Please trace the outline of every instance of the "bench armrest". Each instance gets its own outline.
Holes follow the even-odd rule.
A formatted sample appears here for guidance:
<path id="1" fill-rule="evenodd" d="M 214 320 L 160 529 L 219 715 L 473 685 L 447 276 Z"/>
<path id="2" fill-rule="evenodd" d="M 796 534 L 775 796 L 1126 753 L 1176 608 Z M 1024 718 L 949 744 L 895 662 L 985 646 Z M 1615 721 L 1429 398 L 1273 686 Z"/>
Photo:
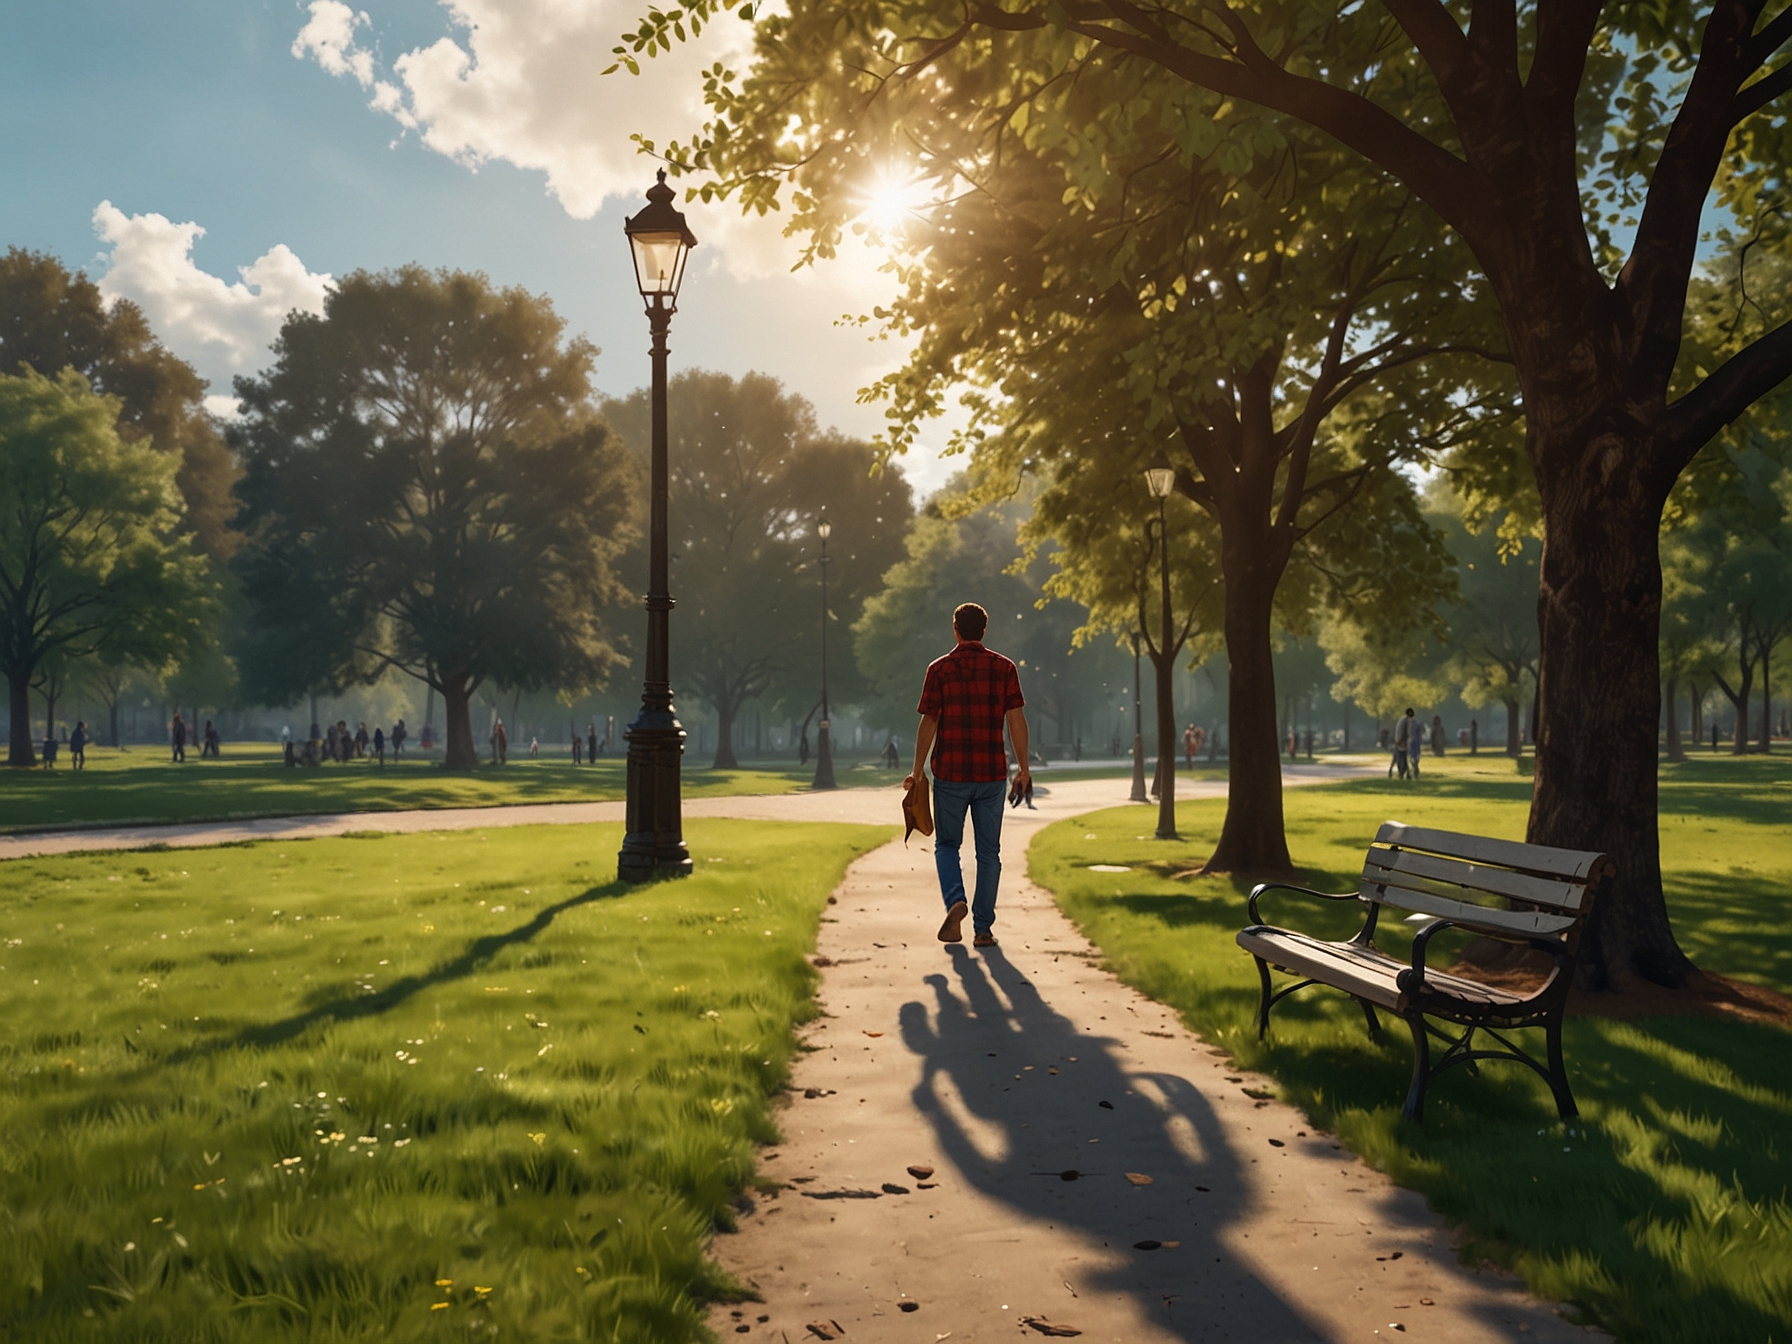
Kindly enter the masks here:
<path id="1" fill-rule="evenodd" d="M 1259 884 L 1252 889 L 1247 899 L 1247 905 L 1250 921 L 1254 924 L 1262 924 L 1258 912 L 1257 904 L 1260 896 L 1272 890 L 1282 890 L 1296 892 L 1326 901 L 1355 901 L 1360 898 L 1356 891 L 1340 894 L 1325 893 L 1312 889 L 1290 884 L 1271 882 Z"/>
<path id="2" fill-rule="evenodd" d="M 1411 951 L 1412 967 L 1400 971 L 1396 978 L 1397 985 L 1402 992 L 1413 995 L 1423 992 L 1426 956 L 1430 939 L 1443 930 L 1458 927 L 1454 922 L 1446 919 L 1440 919 L 1420 930 L 1414 939 Z"/>

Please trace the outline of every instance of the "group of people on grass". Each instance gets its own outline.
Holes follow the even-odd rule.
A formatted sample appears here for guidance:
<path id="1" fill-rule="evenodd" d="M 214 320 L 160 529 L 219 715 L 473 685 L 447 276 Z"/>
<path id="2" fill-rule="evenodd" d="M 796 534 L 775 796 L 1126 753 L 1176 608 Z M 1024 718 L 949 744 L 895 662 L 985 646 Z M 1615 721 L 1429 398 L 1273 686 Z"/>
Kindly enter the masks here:
<path id="1" fill-rule="evenodd" d="M 339 720 L 323 732 L 315 721 L 307 738 L 302 744 L 295 745 L 289 727 L 282 729 L 283 756 L 288 766 L 316 766 L 326 760 L 342 763 L 368 758 L 383 768 L 389 748 L 394 760 L 401 758 L 408 735 L 404 720 L 399 718 L 389 735 L 377 724 L 370 732 L 365 721 L 360 721 L 356 730 L 351 733 L 345 720 Z"/>
<path id="2" fill-rule="evenodd" d="M 1420 777 L 1420 762 L 1426 745 L 1427 729 L 1423 722 L 1417 718 L 1413 708 L 1409 707 L 1395 725 L 1392 737 L 1392 755 L 1387 774 L 1391 779 L 1397 772 L 1399 779 L 1406 779 L 1410 775 L 1415 780 Z M 1441 717 L 1434 714 L 1429 732 L 1433 754 L 1441 756 L 1444 751 L 1444 730 Z"/>
<path id="3" fill-rule="evenodd" d="M 190 736 L 195 736 L 199 739 L 201 759 L 220 759 L 221 737 L 212 720 L 206 720 L 202 734 L 192 734 L 181 713 L 175 711 L 170 727 L 170 737 L 173 763 L 184 763 L 186 759 L 186 747 Z"/>
<path id="4" fill-rule="evenodd" d="M 575 730 L 572 735 L 571 748 L 571 761 L 575 766 L 585 763 L 595 764 L 600 754 L 607 753 L 614 727 L 614 718 L 607 719 L 605 735 L 600 743 L 594 721 L 588 721 L 586 732 L 583 737 Z"/>

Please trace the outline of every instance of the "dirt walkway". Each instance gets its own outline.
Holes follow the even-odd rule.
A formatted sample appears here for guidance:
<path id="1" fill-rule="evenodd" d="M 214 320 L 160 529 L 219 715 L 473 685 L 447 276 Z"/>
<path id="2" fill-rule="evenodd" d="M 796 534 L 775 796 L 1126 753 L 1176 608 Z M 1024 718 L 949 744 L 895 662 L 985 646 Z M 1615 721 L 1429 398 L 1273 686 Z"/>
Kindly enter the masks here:
<path id="1" fill-rule="evenodd" d="M 1398 1189 L 1265 1094 L 1268 1080 L 1235 1072 L 1164 1009 L 1098 969 L 1098 956 L 1042 890 L 1022 880 L 1022 849 L 1041 824 L 1073 806 L 1066 788 L 1046 814 L 1009 813 L 999 948 L 942 947 L 934 938 L 940 910 L 929 848 L 916 839 L 880 848 L 852 866 L 820 935 L 824 1016 L 808 1030 L 780 1146 L 763 1153 L 760 1173 L 784 1184 L 743 1214 L 739 1233 L 717 1237 L 714 1253 L 765 1298 L 712 1312 L 718 1335 L 781 1343 L 1010 1340 L 1059 1333 L 1130 1344 L 1195 1340 L 1583 1340 L 1589 1337 L 1508 1278 L 1459 1266 L 1451 1236 L 1416 1194 Z"/>
<path id="2" fill-rule="evenodd" d="M 323 838 L 360 830 L 402 833 L 525 825 L 615 823 L 625 820 L 625 802 L 618 801 L 536 804 L 497 807 L 342 813 L 172 824 L 155 824 L 0 835 L 0 860 L 64 853 L 139 849 L 155 845 L 184 848 L 249 841 Z M 894 784 L 888 787 L 854 787 L 831 792 L 717 797 L 684 800 L 685 817 L 728 817 L 761 820 L 841 821 L 886 824 L 900 822 Z M 1040 771 L 1037 798 L 1044 816 L 1054 817 L 1127 802 L 1129 779 L 1080 779 L 1051 785 L 1047 772 Z M 1284 766 L 1289 784 L 1315 783 L 1376 773 L 1353 766 Z M 1224 796 L 1224 781 L 1178 780 L 1178 799 Z"/>

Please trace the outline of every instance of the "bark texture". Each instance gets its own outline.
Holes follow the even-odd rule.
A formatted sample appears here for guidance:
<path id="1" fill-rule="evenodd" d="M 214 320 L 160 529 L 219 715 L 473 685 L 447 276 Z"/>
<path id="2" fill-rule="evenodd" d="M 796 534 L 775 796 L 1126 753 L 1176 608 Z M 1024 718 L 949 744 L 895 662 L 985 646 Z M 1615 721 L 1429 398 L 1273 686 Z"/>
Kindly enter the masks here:
<path id="1" fill-rule="evenodd" d="M 444 710 L 445 742 L 444 767 L 451 770 L 472 770 L 478 767 L 478 754 L 471 729 L 470 704 L 473 688 L 469 676 L 462 674 L 443 674 L 441 689 Z"/>
<path id="2" fill-rule="evenodd" d="M 7 764 L 12 767 L 31 767 L 37 764 L 30 725 L 29 682 L 24 676 L 9 677 L 10 740 Z"/>

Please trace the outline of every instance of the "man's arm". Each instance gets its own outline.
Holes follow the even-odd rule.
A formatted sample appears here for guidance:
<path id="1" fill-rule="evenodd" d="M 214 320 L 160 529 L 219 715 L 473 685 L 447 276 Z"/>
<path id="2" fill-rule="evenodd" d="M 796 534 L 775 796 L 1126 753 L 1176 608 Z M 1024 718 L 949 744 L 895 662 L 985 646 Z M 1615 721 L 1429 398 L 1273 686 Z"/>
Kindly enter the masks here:
<path id="1" fill-rule="evenodd" d="M 922 715 L 916 735 L 914 761 L 912 772 L 902 783 L 906 789 L 914 780 L 924 779 L 923 770 L 924 764 L 937 736 L 938 720 L 935 715 Z"/>
<path id="2" fill-rule="evenodd" d="M 1018 760 L 1017 787 L 1024 790 L 1030 782 L 1030 761 L 1028 725 L 1022 708 L 1017 707 L 1006 712 L 1007 729 Z"/>

